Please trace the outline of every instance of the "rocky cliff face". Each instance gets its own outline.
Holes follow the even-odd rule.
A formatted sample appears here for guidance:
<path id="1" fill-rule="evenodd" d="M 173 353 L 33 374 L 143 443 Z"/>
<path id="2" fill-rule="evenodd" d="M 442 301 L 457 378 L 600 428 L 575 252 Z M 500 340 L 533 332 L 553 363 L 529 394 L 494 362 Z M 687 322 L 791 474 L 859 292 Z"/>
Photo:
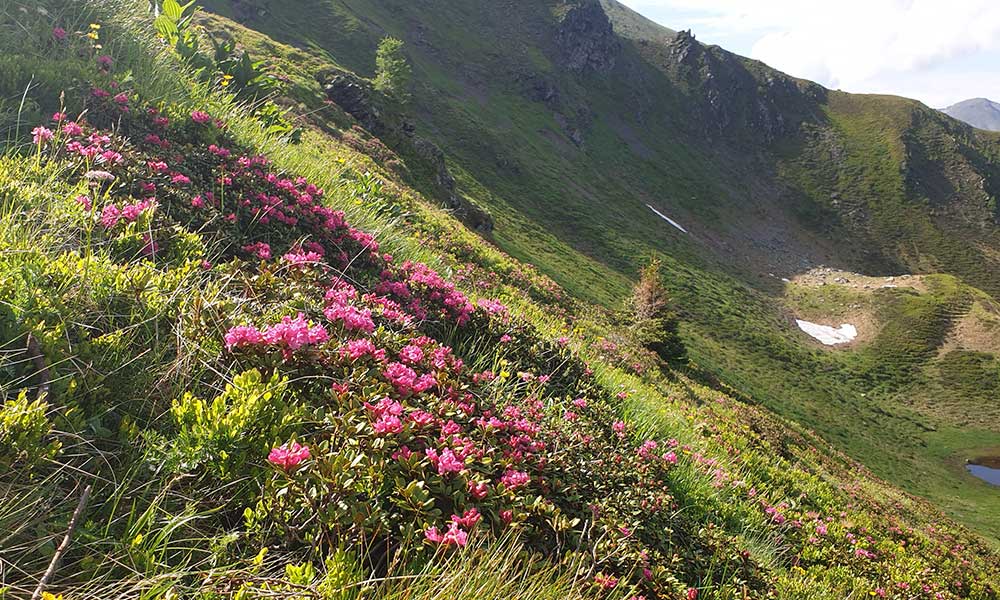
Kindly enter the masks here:
<path id="1" fill-rule="evenodd" d="M 556 42 L 561 54 L 562 64 L 569 69 L 576 72 L 592 71 L 597 72 L 607 72 L 615 66 L 616 59 L 621 49 L 621 44 L 605 11 L 597 0 L 585 0 L 571 7 L 560 19 L 556 35 Z"/>
<path id="2" fill-rule="evenodd" d="M 687 89 L 688 96 L 696 102 L 706 134 L 723 136 L 749 132 L 755 137 L 768 143 L 780 137 L 797 131 L 800 122 L 811 113 L 811 109 L 822 96 L 824 90 L 818 85 L 800 83 L 793 79 L 770 69 L 762 69 L 758 72 L 751 71 L 753 63 L 719 48 L 705 46 L 696 40 L 690 31 L 680 31 L 666 47 L 666 54 L 669 64 L 663 66 Z"/>

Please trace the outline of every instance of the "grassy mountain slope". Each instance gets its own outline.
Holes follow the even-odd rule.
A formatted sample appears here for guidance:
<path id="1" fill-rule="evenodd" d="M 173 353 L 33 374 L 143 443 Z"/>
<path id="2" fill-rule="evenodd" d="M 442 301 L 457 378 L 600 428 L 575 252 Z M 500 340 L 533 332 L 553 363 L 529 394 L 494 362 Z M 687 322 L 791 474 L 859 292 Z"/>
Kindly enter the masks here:
<path id="1" fill-rule="evenodd" d="M 577 297 L 613 306 L 622 298 L 636 269 L 651 252 L 663 257 L 666 283 L 685 319 L 684 334 L 694 361 L 771 409 L 815 429 L 884 476 L 930 498 L 991 536 L 998 535 L 996 491 L 966 475 L 961 462 L 998 445 L 1000 433 L 990 424 L 969 425 L 963 415 L 983 403 L 993 408 L 993 396 L 968 396 L 969 402 L 929 399 L 930 390 L 952 389 L 947 376 L 977 386 L 973 370 L 947 374 L 936 357 L 951 327 L 962 319 L 969 295 L 995 296 L 1000 289 L 997 136 L 971 129 L 909 99 L 834 93 L 651 23 L 614 2 L 420 4 L 386 1 L 316 2 L 291 6 L 270 2 L 247 11 L 244 4 L 218 0 L 206 5 L 223 18 L 237 18 L 253 32 L 241 37 L 247 45 L 287 65 L 297 53 L 365 75 L 371 75 L 373 47 L 384 34 L 403 38 L 416 75 L 412 113 L 418 132 L 443 148 L 460 194 L 489 210 L 495 223 L 490 239 L 515 257 L 532 263 Z M 821 350 L 795 328 L 783 281 L 823 263 L 873 275 L 948 273 L 934 292 L 915 297 L 887 290 L 880 301 L 880 334 L 870 346 L 833 354 Z M 682 225 L 687 234 L 668 224 L 650 206 Z M 247 31 L 217 20 L 215 30 Z M 275 52 L 275 40 L 298 49 Z"/>
<path id="2" fill-rule="evenodd" d="M 5 142 L 0 163 L 0 398 L 0 595 L 12 598 L 61 594 L 68 598 L 482 598 L 711 598 L 996 597 L 997 551 L 926 502 L 887 483 L 807 429 L 733 397 L 738 393 L 697 369 L 671 371 L 616 332 L 602 312 L 579 304 L 548 278 L 478 238 L 406 183 L 418 168 L 353 129 L 343 113 L 312 98 L 318 87 L 302 79 L 288 94 L 305 108 L 301 144 L 267 133 L 253 106 L 235 101 L 223 78 L 201 84 L 155 36 L 144 3 L 47 1 L 29 6 L 0 0 L 0 94 Z M 697 270 L 674 258 L 673 270 L 689 269 L 691 291 L 715 290 L 733 313 L 726 328 L 746 317 L 773 320 L 776 308 L 758 290 L 738 286 L 726 271 Z M 968 288 L 944 276 L 926 303 L 948 302 Z M 279 56 L 301 52 L 270 41 Z"/>

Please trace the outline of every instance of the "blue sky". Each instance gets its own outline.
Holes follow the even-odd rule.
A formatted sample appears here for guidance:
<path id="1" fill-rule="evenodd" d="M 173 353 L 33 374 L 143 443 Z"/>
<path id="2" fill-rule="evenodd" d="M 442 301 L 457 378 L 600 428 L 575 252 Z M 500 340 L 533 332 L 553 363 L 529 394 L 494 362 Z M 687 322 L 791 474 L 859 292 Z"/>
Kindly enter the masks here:
<path id="1" fill-rule="evenodd" d="M 792 75 L 814 80 L 828 87 L 856 93 L 884 93 L 916 98 L 937 109 L 971 97 L 987 97 L 1000 103 L 1000 0 L 766 0 L 619 0 L 631 8 L 672 29 L 691 29 L 698 39 L 759 60 Z"/>

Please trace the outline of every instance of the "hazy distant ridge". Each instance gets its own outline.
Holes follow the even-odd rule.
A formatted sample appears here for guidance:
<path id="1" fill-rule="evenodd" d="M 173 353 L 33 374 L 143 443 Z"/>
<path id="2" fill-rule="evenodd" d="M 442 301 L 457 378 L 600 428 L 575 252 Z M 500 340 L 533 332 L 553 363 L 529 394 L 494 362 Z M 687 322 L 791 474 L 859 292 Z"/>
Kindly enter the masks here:
<path id="1" fill-rule="evenodd" d="M 1000 104 L 984 98 L 976 98 L 963 101 L 941 110 L 946 114 L 980 129 L 992 131 L 1000 131 Z"/>

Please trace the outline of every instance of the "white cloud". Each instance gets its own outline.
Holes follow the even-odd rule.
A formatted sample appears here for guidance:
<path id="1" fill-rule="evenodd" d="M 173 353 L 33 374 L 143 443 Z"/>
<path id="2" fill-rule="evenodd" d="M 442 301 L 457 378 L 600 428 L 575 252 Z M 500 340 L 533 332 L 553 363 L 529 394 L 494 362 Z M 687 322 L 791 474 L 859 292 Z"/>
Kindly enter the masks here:
<path id="1" fill-rule="evenodd" d="M 991 71 L 1000 60 L 1000 2 L 994 0 L 841 0 L 837 2 L 804 0 L 625 0 L 626 4 L 672 28 L 691 27 L 699 38 L 754 57 L 793 75 L 815 80 L 829 87 L 852 91 L 908 94 L 908 90 L 920 91 L 922 101 L 937 104 L 1000 91 L 1000 72 Z M 945 89 L 931 81 L 920 81 L 935 74 L 944 76 L 953 84 L 961 81 L 963 89 Z M 994 58 L 992 65 L 972 65 L 989 57 Z M 986 90 L 976 92 L 977 83 Z"/>

